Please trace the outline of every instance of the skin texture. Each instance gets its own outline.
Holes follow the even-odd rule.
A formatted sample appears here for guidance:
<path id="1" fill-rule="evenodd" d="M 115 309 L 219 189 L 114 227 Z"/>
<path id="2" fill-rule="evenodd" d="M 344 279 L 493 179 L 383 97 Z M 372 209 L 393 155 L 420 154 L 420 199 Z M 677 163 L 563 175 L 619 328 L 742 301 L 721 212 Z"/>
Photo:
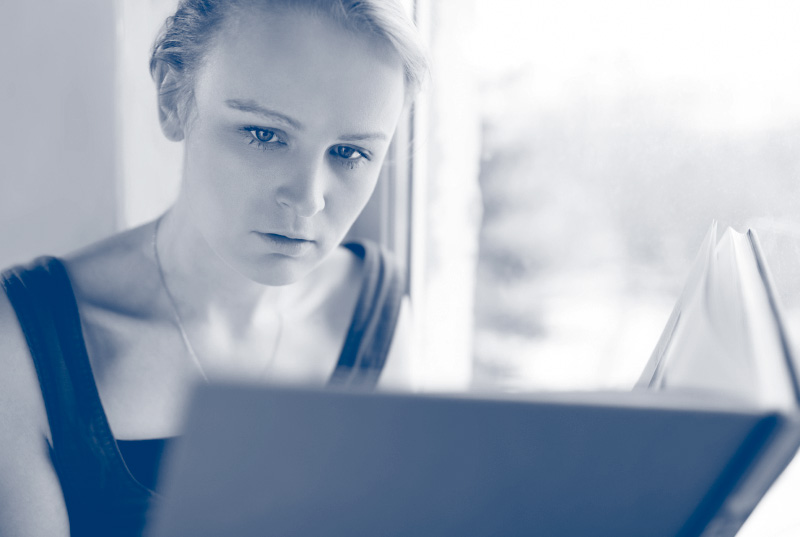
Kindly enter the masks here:
<path id="1" fill-rule="evenodd" d="M 323 383 L 336 363 L 362 278 L 360 262 L 338 244 L 371 195 L 404 103 L 403 71 L 397 58 L 374 39 L 353 35 L 325 21 L 300 13 L 270 14 L 250 11 L 227 21 L 196 77 L 190 117 L 181 117 L 179 105 L 162 95 L 159 110 L 165 135 L 185 143 L 184 177 L 177 202 L 161 221 L 157 245 L 167 285 L 174 296 L 189 338 L 205 369 L 215 374 L 250 377 L 267 366 L 274 381 Z M 114 433 L 121 440 L 178 435 L 185 395 L 199 374 L 181 339 L 157 272 L 153 252 L 153 222 L 63 257 L 76 294 L 89 356 L 103 405 Z M 46 451 L 49 428 L 29 351 L 5 295 L 0 295 L 0 469 L 0 536 L 69 535 L 62 493 Z M 382 382 L 395 387 L 403 385 L 405 366 L 400 345 L 408 320 L 404 309 Z M 301 243 L 265 238 L 257 232 L 307 239 Z M 164 87 L 176 82 L 175 74 L 162 69 L 158 79 Z M 280 347 L 267 365 L 264 349 L 272 349 L 280 331 Z M 265 108 L 281 115 L 263 114 Z"/>

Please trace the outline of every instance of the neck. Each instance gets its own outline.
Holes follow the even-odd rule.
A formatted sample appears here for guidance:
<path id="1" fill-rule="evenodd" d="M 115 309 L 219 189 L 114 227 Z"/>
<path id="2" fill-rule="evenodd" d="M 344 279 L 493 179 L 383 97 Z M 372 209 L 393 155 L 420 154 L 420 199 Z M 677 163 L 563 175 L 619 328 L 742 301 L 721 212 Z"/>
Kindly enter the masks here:
<path id="1" fill-rule="evenodd" d="M 157 251 L 165 281 L 179 308 L 183 320 L 188 323 L 225 322 L 230 325 L 245 329 L 258 321 L 259 317 L 279 311 L 297 297 L 300 290 L 297 283 L 279 287 L 273 287 L 254 282 L 241 274 L 226 263 L 211 247 L 186 213 L 186 209 L 179 202 L 155 223 L 157 227 Z"/>

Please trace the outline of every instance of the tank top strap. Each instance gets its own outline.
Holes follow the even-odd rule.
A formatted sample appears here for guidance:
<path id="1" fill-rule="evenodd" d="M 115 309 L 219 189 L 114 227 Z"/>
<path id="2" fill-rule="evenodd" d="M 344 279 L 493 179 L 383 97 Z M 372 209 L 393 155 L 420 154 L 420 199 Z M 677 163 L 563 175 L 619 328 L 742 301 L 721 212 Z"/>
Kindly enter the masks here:
<path id="1" fill-rule="evenodd" d="M 54 304 L 54 286 L 49 272 L 53 258 L 41 256 L 28 265 L 12 267 L 3 273 L 2 281 L 3 287 L 16 314 L 31 353 L 39 381 L 50 427 L 53 447 L 59 445 L 78 421 L 79 412 L 78 403 L 64 357 L 63 343 L 56 328 L 55 317 L 65 313 L 63 305 Z"/>
<path id="2" fill-rule="evenodd" d="M 374 243 L 367 241 L 345 243 L 346 247 L 363 260 L 363 280 L 353 317 L 336 367 L 328 384 L 332 386 L 369 390 L 376 386 L 387 358 L 394 334 L 405 289 L 404 280 L 396 262 L 387 252 Z"/>
<path id="3" fill-rule="evenodd" d="M 72 432 L 78 430 L 83 423 L 105 422 L 106 427 L 93 427 L 95 434 L 110 435 L 97 391 L 84 343 L 76 301 L 64 266 L 57 258 L 48 256 L 36 259 L 30 265 L 13 267 L 5 272 L 2 279 L 4 289 L 16 313 L 31 352 L 41 387 L 50 426 L 53 448 L 58 450 L 61 444 L 66 444 Z"/>
<path id="4" fill-rule="evenodd" d="M 117 447 L 100 400 L 83 338 L 77 303 L 64 265 L 55 257 L 39 257 L 29 264 L 10 268 L 2 274 L 2 285 L 17 316 L 32 356 L 42 392 L 51 433 L 50 454 L 61 484 L 70 520 L 71 535 L 88 535 L 87 529 L 96 527 L 139 528 L 143 525 L 143 508 L 131 519 L 132 510 L 125 506 L 134 503 L 144 506 L 150 502 L 151 492 L 126 477 L 128 473 Z M 123 529 L 118 535 L 128 534 Z"/>

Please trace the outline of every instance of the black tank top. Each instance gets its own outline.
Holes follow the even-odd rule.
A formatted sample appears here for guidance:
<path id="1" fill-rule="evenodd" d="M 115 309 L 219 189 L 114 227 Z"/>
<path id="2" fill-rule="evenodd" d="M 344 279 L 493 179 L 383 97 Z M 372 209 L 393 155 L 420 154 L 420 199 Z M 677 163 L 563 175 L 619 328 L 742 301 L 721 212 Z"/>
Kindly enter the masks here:
<path id="1" fill-rule="evenodd" d="M 159 494 L 135 478 L 122 454 L 110 428 L 98 394 L 84 342 L 76 301 L 65 267 L 56 257 L 40 257 L 27 266 L 16 266 L 5 271 L 2 276 L 3 286 L 16 313 L 33 357 L 43 396 L 51 432 L 50 455 L 60 481 L 68 513 L 71 537 L 105 536 L 126 537 L 141 535 L 149 506 L 158 500 Z M 372 389 L 377 382 L 388 354 L 405 287 L 396 266 L 380 248 L 368 241 L 344 245 L 363 259 L 364 279 L 351 323 L 329 384 L 357 389 Z M 155 440 L 146 448 L 147 441 L 126 442 L 126 452 L 150 450 L 149 460 L 159 459 L 164 441 Z M 152 466 L 142 471 L 152 472 Z"/>

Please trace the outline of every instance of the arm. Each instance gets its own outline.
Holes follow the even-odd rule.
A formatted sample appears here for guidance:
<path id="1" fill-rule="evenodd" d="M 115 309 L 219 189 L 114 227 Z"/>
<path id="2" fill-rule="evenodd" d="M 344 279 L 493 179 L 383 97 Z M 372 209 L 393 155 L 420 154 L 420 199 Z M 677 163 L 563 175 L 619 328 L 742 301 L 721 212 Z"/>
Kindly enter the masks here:
<path id="1" fill-rule="evenodd" d="M 36 537 L 40 536 L 65 537 L 70 534 L 66 509 L 58 478 L 50 460 L 47 443 L 50 433 L 45 409 L 34 364 L 14 312 L 5 294 L 0 290 L 0 401 L 0 535 L 8 537 Z"/>

